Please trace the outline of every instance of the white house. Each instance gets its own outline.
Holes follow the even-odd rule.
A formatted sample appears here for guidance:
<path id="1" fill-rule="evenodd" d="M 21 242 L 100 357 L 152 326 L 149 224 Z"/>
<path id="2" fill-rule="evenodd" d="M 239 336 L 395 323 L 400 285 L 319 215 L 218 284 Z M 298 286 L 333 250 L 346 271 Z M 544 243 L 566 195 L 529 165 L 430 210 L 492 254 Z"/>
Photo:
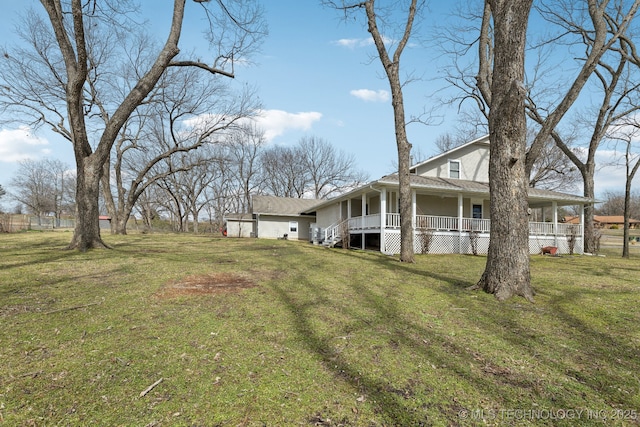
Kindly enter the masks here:
<path id="1" fill-rule="evenodd" d="M 228 237 L 286 238 L 296 240 L 309 240 L 311 224 L 317 221 L 312 209 L 324 200 L 275 197 L 276 196 L 254 195 L 252 199 L 251 214 L 230 214 L 225 217 Z"/>
<path id="2" fill-rule="evenodd" d="M 431 158 L 411 167 L 412 222 L 414 229 L 414 249 L 416 253 L 486 253 L 488 249 L 491 221 L 500 219 L 490 219 L 488 174 L 489 168 L 489 139 L 485 136 Z M 397 173 L 378 179 L 333 199 L 321 201 L 309 201 L 310 206 L 297 212 L 298 218 L 314 218 L 311 224 L 312 232 L 308 239 L 330 245 L 348 239 L 352 247 L 375 249 L 387 254 L 396 254 L 400 252 L 400 226 L 398 180 Z M 581 213 L 585 204 L 594 203 L 591 199 L 542 189 L 530 188 L 528 198 L 530 209 L 541 209 L 543 222 L 529 222 L 530 240 L 530 253 L 539 253 L 544 246 L 556 246 L 559 253 L 569 253 L 571 245 L 575 253 L 583 253 L 583 218 L 576 224 L 559 223 L 558 208 L 564 206 L 576 206 Z M 261 225 L 260 216 L 254 213 L 258 229 L 268 225 Z M 273 211 L 268 221 L 273 223 L 278 215 Z M 301 225 L 298 229 L 298 237 L 303 238 Z M 286 217 L 280 217 L 280 221 L 286 222 Z"/>

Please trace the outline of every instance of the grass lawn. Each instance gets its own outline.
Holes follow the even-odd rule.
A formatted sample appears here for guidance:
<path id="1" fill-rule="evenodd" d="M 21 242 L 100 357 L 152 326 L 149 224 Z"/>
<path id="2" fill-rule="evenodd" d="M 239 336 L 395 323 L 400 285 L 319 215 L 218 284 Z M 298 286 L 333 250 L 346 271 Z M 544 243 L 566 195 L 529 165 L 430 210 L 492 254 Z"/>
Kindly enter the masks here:
<path id="1" fill-rule="evenodd" d="M 532 257 L 532 280 L 537 292 L 535 305 L 518 298 L 500 304 L 490 295 L 465 290 L 478 279 L 484 267 L 485 257 L 422 255 L 410 266 L 378 253 L 323 248 L 299 242 L 175 235 L 105 236 L 113 250 L 82 253 L 62 250 L 71 238 L 71 233 L 25 233 L 0 236 L 0 425 L 195 426 L 331 426 L 640 425 L 640 258 L 596 257 Z"/>

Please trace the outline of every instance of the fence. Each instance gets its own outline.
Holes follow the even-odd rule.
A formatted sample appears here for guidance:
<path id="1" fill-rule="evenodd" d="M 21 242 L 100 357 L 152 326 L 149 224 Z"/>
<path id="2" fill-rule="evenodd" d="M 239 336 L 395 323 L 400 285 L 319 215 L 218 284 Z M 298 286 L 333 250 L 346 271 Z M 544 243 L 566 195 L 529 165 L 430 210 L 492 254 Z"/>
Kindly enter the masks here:
<path id="1" fill-rule="evenodd" d="M 60 219 L 52 217 L 40 217 L 29 215 L 7 214 L 0 214 L 0 232 L 14 232 L 26 230 L 45 230 L 64 229 L 75 228 L 75 219 Z"/>

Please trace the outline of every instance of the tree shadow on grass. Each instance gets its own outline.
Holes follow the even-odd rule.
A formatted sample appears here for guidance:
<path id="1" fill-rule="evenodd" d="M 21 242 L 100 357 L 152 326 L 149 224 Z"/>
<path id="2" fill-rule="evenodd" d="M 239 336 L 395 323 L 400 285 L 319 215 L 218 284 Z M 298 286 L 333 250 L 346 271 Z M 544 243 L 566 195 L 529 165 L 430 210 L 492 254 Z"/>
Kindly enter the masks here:
<path id="1" fill-rule="evenodd" d="M 291 316 L 298 338 L 308 350 L 319 358 L 325 370 L 331 372 L 336 380 L 346 383 L 358 394 L 366 397 L 383 423 L 393 425 L 433 425 L 434 418 L 449 425 L 470 424 L 458 417 L 461 411 L 480 409 L 474 407 L 466 408 L 464 400 L 457 400 L 455 384 L 460 381 L 462 389 L 471 390 L 479 396 L 500 396 L 500 390 L 505 384 L 486 380 L 486 371 L 493 368 L 499 376 L 499 367 L 487 357 L 483 358 L 459 340 L 431 327 L 428 321 L 417 317 L 415 312 L 407 316 L 400 300 L 394 297 L 393 283 L 383 285 L 368 283 L 359 277 L 346 278 L 340 286 L 348 290 L 349 301 L 344 301 L 333 295 L 342 293 L 334 287 L 310 281 L 304 272 L 298 272 L 295 286 L 273 281 L 268 284 Z M 360 344 L 369 347 L 369 354 L 360 354 L 369 360 L 357 360 L 335 349 L 334 337 L 341 335 L 375 336 L 376 342 L 387 342 L 380 350 L 389 358 L 407 357 L 399 363 L 416 365 L 396 370 L 395 366 L 381 366 L 381 371 L 371 368 L 371 362 L 376 356 L 376 346 L 362 337 Z M 410 274 L 428 275 L 431 279 L 444 282 L 458 292 L 462 292 L 467 283 L 439 274 L 417 271 Z M 360 260 L 363 271 L 390 268 L 395 261 L 376 258 Z M 519 378 L 514 379 L 506 378 L 507 386 L 529 388 L 535 386 Z M 408 273 L 409 267 L 395 263 L 392 268 Z M 443 385 L 438 381 L 444 374 L 448 378 Z M 331 313 L 335 321 L 326 313 Z"/>
<path id="2" fill-rule="evenodd" d="M 369 271 L 375 275 L 387 270 L 417 282 L 415 286 L 431 286 L 439 299 L 445 301 L 444 310 L 463 309 L 461 328 L 473 326 L 474 330 L 462 332 L 463 340 L 447 333 L 457 320 L 444 318 L 447 327 L 435 328 L 415 311 L 408 313 L 394 293 L 394 283 L 367 282 L 366 275 L 354 273 L 339 286 L 349 290 L 350 301 L 342 301 L 332 294 L 337 289 L 322 283 L 311 282 L 303 270 L 297 273 L 295 287 L 274 282 L 268 284 L 291 315 L 299 339 L 309 351 L 318 356 L 324 368 L 359 394 L 366 396 L 383 423 L 398 425 L 432 425 L 435 420 L 451 425 L 473 425 L 472 421 L 458 418 L 461 411 L 513 408 L 531 409 L 534 401 L 542 405 L 541 409 L 574 408 L 578 405 L 592 409 L 602 409 L 599 405 L 622 405 L 629 410 L 637 397 L 627 395 L 630 382 L 623 372 L 639 372 L 638 361 L 631 356 L 639 351 L 629 339 L 597 330 L 562 307 L 573 299 L 579 305 L 580 290 L 574 287 L 564 295 L 539 306 L 515 299 L 500 303 L 488 295 L 465 291 L 473 283 L 457 274 L 424 270 L 413 264 L 405 264 L 383 255 L 365 255 L 345 251 L 327 258 L 327 274 L 331 275 L 331 263 L 346 255 L 358 261 L 361 271 Z M 375 335 L 389 344 L 383 351 L 395 351 L 409 363 L 435 366 L 433 372 L 423 373 L 416 366 L 412 377 L 406 370 L 393 374 L 394 366 L 386 366 L 389 375 L 370 369 L 366 360 L 355 360 L 336 350 L 333 338 L 339 334 Z M 537 327 L 547 322 L 571 331 L 572 336 L 563 343 L 564 336 L 551 328 L 548 336 Z M 478 350 L 469 340 L 485 340 L 510 349 L 513 355 L 484 346 Z M 532 375 L 525 367 L 515 366 L 518 357 L 531 364 L 531 370 L 548 374 L 540 376 Z M 611 378 L 605 381 L 603 373 L 589 377 L 588 366 L 610 371 Z M 466 407 L 480 401 L 477 396 L 485 396 L 490 408 Z M 461 395 L 471 393 L 471 398 L 459 399 L 451 384 L 460 383 Z M 574 420 L 548 420 L 547 425 L 571 425 Z M 576 348 L 576 355 L 557 350 L 558 344 Z M 602 357 L 602 361 L 577 366 L 590 358 Z M 332 322 L 325 313 L 330 313 L 343 320 Z M 545 288 L 540 286 L 541 298 L 547 299 Z M 618 360 L 622 367 L 608 368 Z M 372 347 L 370 357 L 375 357 L 376 348 Z M 619 392 L 615 384 L 625 384 Z M 437 378 L 443 379 L 441 390 Z M 318 304 L 325 314 L 319 315 Z"/>

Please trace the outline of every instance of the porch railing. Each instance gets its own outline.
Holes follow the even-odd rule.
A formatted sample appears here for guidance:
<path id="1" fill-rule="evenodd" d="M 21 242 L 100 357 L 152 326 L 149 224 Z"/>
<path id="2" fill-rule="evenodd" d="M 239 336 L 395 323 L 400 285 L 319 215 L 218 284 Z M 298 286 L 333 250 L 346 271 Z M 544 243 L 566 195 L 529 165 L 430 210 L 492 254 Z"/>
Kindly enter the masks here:
<path id="1" fill-rule="evenodd" d="M 349 226 L 350 230 L 360 230 L 367 229 L 380 228 L 381 222 L 381 218 L 379 213 L 370 215 L 355 217 L 349 219 Z"/>
<path id="2" fill-rule="evenodd" d="M 466 232 L 475 231 L 489 234 L 491 221 L 487 219 L 462 218 L 461 228 L 458 217 L 437 216 L 429 215 L 416 215 L 414 224 L 415 228 L 428 229 L 443 231 L 461 231 Z M 546 222 L 529 222 L 529 229 L 530 235 L 580 235 L 582 231 L 582 224 L 569 224 L 557 223 L 557 230 L 554 229 L 554 224 Z M 380 214 L 363 216 L 348 219 L 350 230 L 379 229 L 381 225 L 380 222 Z M 397 213 L 387 213 L 385 216 L 385 228 L 400 228 L 400 215 Z"/>

